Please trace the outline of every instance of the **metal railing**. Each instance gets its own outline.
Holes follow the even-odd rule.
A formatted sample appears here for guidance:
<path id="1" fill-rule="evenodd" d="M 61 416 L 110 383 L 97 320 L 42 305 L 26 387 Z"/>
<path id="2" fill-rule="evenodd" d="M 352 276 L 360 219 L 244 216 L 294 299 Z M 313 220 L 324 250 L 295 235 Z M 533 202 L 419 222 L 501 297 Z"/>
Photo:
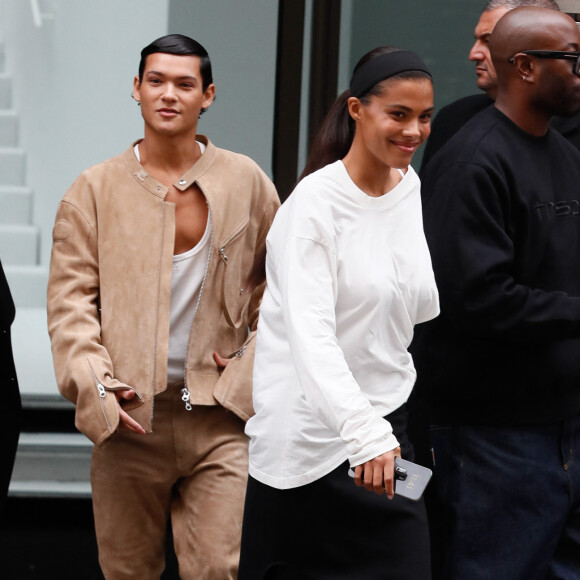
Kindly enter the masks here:
<path id="1" fill-rule="evenodd" d="M 30 0 L 31 11 L 32 13 L 33 21 L 36 27 L 41 28 L 45 20 L 53 20 L 55 17 L 55 11 L 54 7 L 47 6 L 43 0 Z"/>

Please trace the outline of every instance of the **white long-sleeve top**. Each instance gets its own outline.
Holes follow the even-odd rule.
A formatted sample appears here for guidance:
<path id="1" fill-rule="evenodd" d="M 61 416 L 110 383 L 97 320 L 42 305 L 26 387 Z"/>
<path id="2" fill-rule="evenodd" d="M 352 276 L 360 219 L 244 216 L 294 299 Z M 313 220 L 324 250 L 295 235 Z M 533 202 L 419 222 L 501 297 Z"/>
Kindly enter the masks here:
<path id="1" fill-rule="evenodd" d="M 247 422 L 246 431 L 250 438 L 250 474 L 256 479 L 275 488 L 284 489 L 304 485 L 324 476 L 348 458 L 353 467 L 399 446 L 386 416 L 406 402 L 415 381 L 415 371 L 409 350 L 414 324 L 436 317 L 439 311 L 438 296 L 427 245 L 423 234 L 419 178 L 410 166 L 399 185 L 381 197 L 370 197 L 354 184 L 340 160 L 304 178 L 279 210 L 267 238 L 267 286 L 260 309 L 253 379 L 253 400 L 255 415 Z"/>

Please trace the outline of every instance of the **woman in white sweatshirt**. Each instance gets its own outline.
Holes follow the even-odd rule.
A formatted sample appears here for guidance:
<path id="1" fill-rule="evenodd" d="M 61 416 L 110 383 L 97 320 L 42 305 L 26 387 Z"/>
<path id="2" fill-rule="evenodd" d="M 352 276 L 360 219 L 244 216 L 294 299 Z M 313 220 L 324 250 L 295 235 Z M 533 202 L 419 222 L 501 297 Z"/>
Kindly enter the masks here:
<path id="1" fill-rule="evenodd" d="M 432 79 L 425 65 L 413 52 L 383 46 L 365 55 L 355 67 L 349 89 L 339 97 L 322 126 L 301 181 L 277 214 L 267 239 L 266 287 L 260 311 L 254 368 L 253 400 L 256 414 L 245 427 L 250 439 L 250 474 L 245 510 L 239 579 L 421 579 L 430 579 L 428 530 L 423 505 L 394 495 L 394 456 L 412 459 L 412 449 L 405 434 L 405 404 L 415 381 L 415 370 L 408 349 L 415 325 L 438 315 L 438 297 L 422 224 L 419 178 L 409 164 L 413 154 L 429 134 L 433 102 Z M 354 468 L 354 480 L 348 476 L 348 467 Z"/>

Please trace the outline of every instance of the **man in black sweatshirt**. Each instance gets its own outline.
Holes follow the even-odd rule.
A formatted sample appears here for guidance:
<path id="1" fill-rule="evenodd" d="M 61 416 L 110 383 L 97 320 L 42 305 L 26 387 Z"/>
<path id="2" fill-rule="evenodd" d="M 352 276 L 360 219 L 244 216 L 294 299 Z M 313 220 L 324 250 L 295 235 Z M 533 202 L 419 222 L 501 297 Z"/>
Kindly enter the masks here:
<path id="1" fill-rule="evenodd" d="M 442 577 L 446 580 L 580 578 L 580 461 L 573 454 L 580 455 L 580 152 L 549 126 L 551 115 L 571 115 L 580 109 L 580 34 L 574 21 L 563 13 L 543 8 L 529 7 L 513 9 L 498 21 L 490 40 L 490 49 L 498 80 L 497 100 L 458 131 L 426 168 L 424 179 L 424 223 L 441 300 L 441 317 L 417 328 L 414 352 L 421 388 L 428 398 L 434 424 L 432 431 L 436 486 L 446 508 L 441 527 L 445 538 L 446 556 Z"/>

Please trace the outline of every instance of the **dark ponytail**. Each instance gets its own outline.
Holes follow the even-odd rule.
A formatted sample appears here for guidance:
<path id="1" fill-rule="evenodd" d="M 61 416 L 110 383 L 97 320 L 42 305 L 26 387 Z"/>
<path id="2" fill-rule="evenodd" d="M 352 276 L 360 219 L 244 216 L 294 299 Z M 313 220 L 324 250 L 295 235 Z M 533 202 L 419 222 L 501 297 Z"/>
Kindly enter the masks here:
<path id="1" fill-rule="evenodd" d="M 311 145 L 306 165 L 299 180 L 325 166 L 345 157 L 349 150 L 354 137 L 355 124 L 348 111 L 348 100 L 351 91 L 347 89 L 337 99 L 330 108 Z"/>

